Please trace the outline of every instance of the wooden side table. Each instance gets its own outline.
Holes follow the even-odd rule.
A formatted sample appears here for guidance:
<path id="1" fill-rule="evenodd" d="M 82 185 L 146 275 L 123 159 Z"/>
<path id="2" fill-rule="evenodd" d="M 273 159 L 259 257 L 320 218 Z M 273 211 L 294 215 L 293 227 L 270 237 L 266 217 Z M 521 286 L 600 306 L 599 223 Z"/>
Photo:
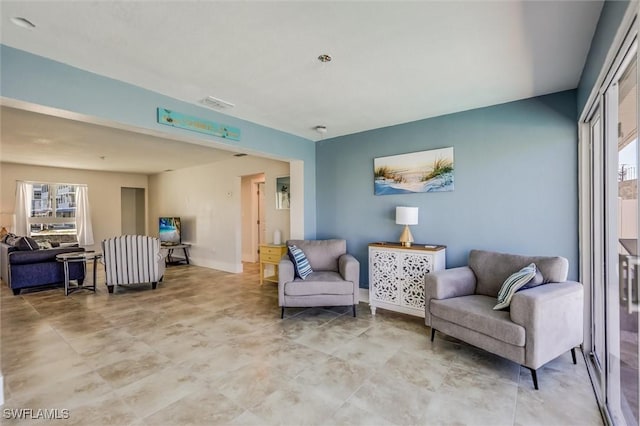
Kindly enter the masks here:
<path id="1" fill-rule="evenodd" d="M 260 286 L 266 281 L 278 283 L 278 268 L 279 262 L 283 255 L 287 253 L 287 246 L 285 245 L 264 244 L 259 246 L 260 272 Z M 270 264 L 274 266 L 274 275 L 269 277 L 265 277 L 265 266 Z"/>

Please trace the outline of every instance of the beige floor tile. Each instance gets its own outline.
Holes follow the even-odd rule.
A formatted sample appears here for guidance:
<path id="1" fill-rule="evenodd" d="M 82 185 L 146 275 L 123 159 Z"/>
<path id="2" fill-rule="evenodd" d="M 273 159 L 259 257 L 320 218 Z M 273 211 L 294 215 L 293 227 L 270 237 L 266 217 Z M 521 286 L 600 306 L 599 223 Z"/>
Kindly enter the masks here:
<path id="1" fill-rule="evenodd" d="M 390 422 L 405 425 L 425 424 L 427 420 L 424 416 L 425 410 L 437 393 L 428 390 L 410 383 L 384 372 L 380 372 L 371 376 L 350 398 L 348 402 L 366 411 L 381 417 Z"/>
<path id="2" fill-rule="evenodd" d="M 198 390 L 184 397 L 151 415 L 144 419 L 148 425 L 167 426 L 208 425 L 224 425 L 228 424 L 243 413 L 245 410 L 223 395 L 213 390 Z"/>
<path id="3" fill-rule="evenodd" d="M 245 273 L 232 274 L 194 266 L 167 267 L 164 282 L 154 291 L 149 285 L 120 287 L 110 295 L 103 283 L 95 294 L 81 291 L 66 298 L 60 288 L 31 291 L 15 297 L 6 286 L 0 286 L 0 365 L 5 379 L 5 408 L 69 408 L 71 417 L 66 424 L 153 426 L 160 425 L 298 425 L 302 424 L 347 425 L 491 424 L 528 425 L 602 424 L 583 359 L 573 366 L 569 352 L 539 370 L 540 391 L 533 390 L 529 370 L 439 333 L 433 343 L 423 319 L 379 309 L 374 317 L 365 302 L 359 304 L 355 319 L 349 307 L 287 309 L 281 321 L 276 284 L 259 285 L 257 264 L 245 264 Z M 44 424 L 38 420 L 2 424 Z M 104 283 L 104 270 L 98 270 L 98 282 Z"/>
<path id="4" fill-rule="evenodd" d="M 373 414 L 354 405 L 347 402 L 341 406 L 335 414 L 330 418 L 322 422 L 323 425 L 332 426 L 394 426 L 395 424 L 379 416 Z"/>
<path id="5" fill-rule="evenodd" d="M 188 371 L 182 369 L 167 367 L 167 368 L 128 385 L 122 388 L 114 390 L 117 394 L 131 409 L 135 410 L 136 416 L 144 418 L 168 406 L 178 400 L 191 393 L 202 389 L 202 386 L 196 375 Z"/>

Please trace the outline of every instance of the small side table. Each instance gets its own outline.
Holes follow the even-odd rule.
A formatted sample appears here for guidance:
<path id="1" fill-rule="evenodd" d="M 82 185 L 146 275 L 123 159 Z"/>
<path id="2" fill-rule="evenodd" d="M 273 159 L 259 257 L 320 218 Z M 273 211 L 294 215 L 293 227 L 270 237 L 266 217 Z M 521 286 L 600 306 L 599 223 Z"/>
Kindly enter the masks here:
<path id="1" fill-rule="evenodd" d="M 172 244 L 161 245 L 161 249 L 167 249 L 168 253 L 166 259 L 166 265 L 173 265 L 181 263 L 183 260 L 188 266 L 190 263 L 188 251 L 191 245 L 186 243 L 184 244 Z M 173 258 L 173 251 L 176 249 L 183 249 L 184 259 L 177 258 Z"/>
<path id="2" fill-rule="evenodd" d="M 96 285 L 97 261 L 104 256 L 100 253 L 90 252 L 73 252 L 71 253 L 64 253 L 56 255 L 56 260 L 59 262 L 63 262 L 64 266 L 65 282 L 65 297 L 76 291 L 83 290 L 88 290 L 96 292 Z M 79 285 L 75 287 L 69 287 L 69 263 L 76 262 L 83 262 L 85 270 L 86 272 L 86 262 L 89 260 L 93 260 L 93 286 L 83 285 Z"/>
<path id="3" fill-rule="evenodd" d="M 260 272 L 260 286 L 266 281 L 278 283 L 278 268 L 280 260 L 287 251 L 287 246 L 285 245 L 264 244 L 259 246 Z M 268 263 L 274 266 L 274 275 L 269 277 L 265 277 L 265 267 Z"/>

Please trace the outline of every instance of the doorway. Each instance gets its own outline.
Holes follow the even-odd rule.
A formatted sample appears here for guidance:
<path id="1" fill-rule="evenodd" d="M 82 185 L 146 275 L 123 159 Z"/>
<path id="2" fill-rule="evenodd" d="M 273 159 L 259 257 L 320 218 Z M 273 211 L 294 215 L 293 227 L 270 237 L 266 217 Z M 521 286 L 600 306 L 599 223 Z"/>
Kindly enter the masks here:
<path id="1" fill-rule="evenodd" d="M 260 173 L 241 177 L 241 190 L 242 194 L 241 198 L 242 226 L 242 262 L 248 262 L 255 263 L 259 261 L 259 245 L 265 243 L 266 225 L 266 209 L 264 204 L 265 198 L 265 173 Z"/>
<path id="2" fill-rule="evenodd" d="M 146 219 L 145 196 L 145 188 L 137 188 L 121 187 L 121 231 L 122 235 L 146 235 Z"/>

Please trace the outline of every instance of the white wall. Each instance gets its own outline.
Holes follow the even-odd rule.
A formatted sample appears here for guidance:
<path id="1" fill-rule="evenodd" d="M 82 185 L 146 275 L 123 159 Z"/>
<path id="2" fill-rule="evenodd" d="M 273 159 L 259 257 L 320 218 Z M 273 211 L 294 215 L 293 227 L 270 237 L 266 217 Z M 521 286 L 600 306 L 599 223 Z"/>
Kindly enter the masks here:
<path id="1" fill-rule="evenodd" d="M 11 212 L 15 211 L 16 180 L 56 183 L 88 184 L 89 199 L 95 244 L 92 249 L 99 249 L 101 240 L 121 234 L 121 187 L 148 188 L 148 179 L 146 175 L 60 168 L 24 165 L 8 163 L 0 163 L 0 212 Z"/>
<path id="2" fill-rule="evenodd" d="M 242 205 L 241 176 L 265 173 L 266 238 L 269 242 L 275 228 L 281 229 L 284 240 L 290 237 L 289 210 L 275 210 L 275 177 L 289 174 L 289 163 L 250 156 L 237 157 L 203 166 L 198 166 L 149 176 L 149 224 L 157 223 L 158 217 L 165 216 L 177 216 L 181 217 L 184 242 L 191 243 L 190 258 L 193 264 L 231 272 L 242 272 Z M 157 236 L 157 230 L 150 226 L 149 233 Z"/>

